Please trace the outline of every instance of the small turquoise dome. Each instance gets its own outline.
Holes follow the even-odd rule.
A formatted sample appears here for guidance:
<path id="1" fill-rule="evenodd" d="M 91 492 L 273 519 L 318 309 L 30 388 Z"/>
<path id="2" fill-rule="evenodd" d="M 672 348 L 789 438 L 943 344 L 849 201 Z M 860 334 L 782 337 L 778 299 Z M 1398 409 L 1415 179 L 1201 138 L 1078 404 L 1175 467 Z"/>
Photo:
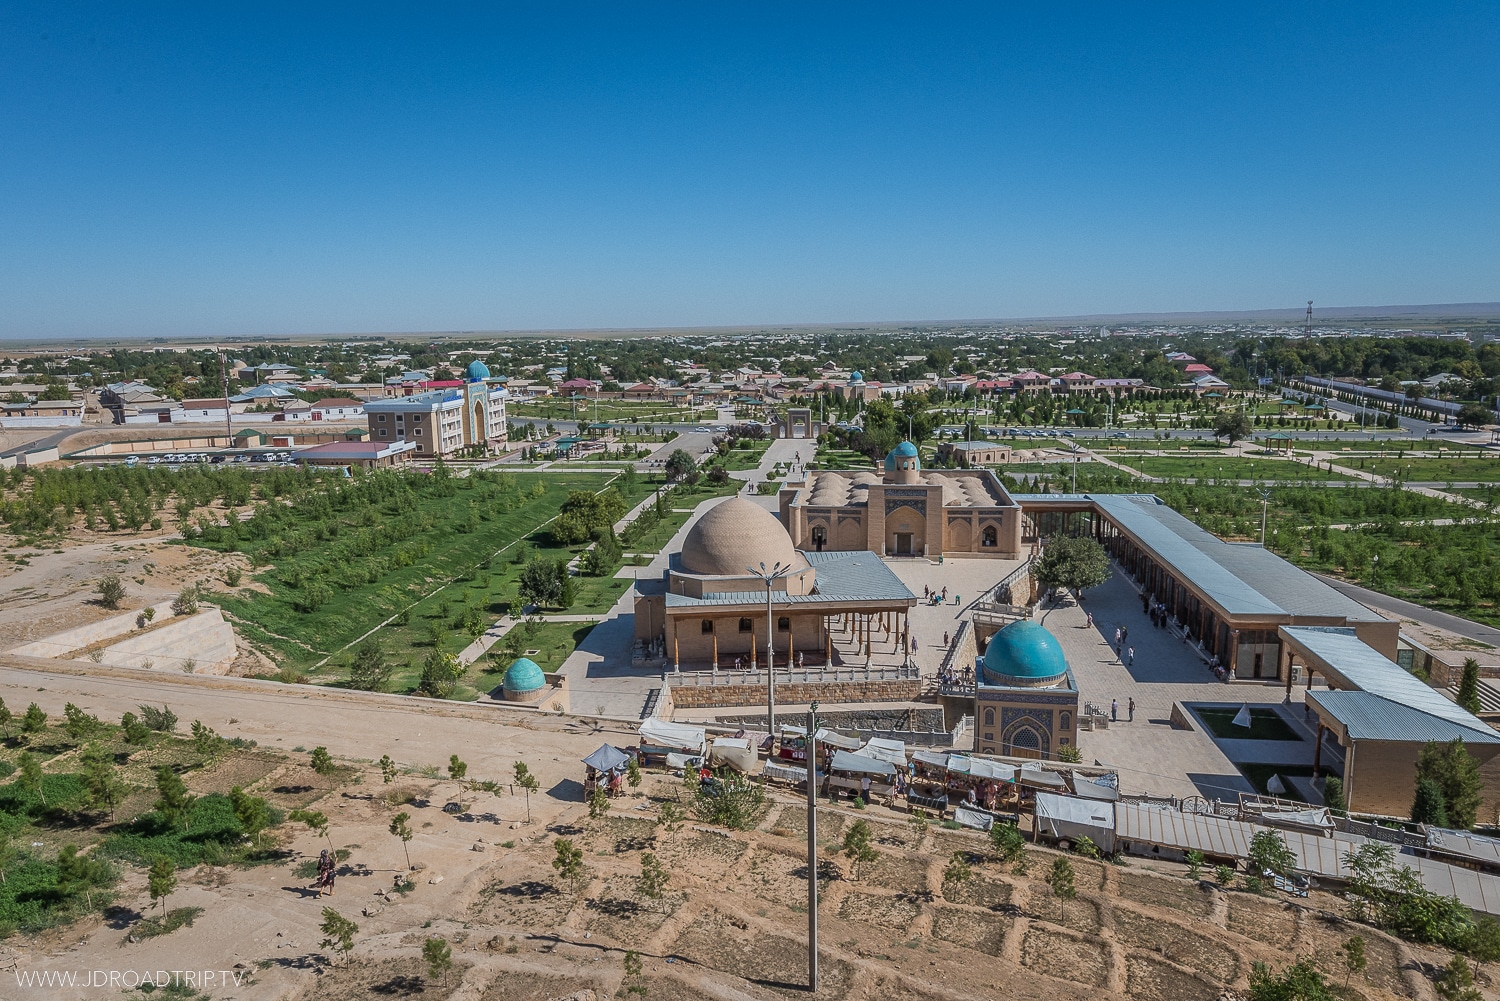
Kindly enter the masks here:
<path id="1" fill-rule="evenodd" d="M 851 373 L 850 382 L 863 382 L 864 378 L 861 372 L 856 370 Z"/>
<path id="2" fill-rule="evenodd" d="M 506 693 L 524 694 L 540 690 L 545 684 L 544 674 L 538 665 L 527 657 L 521 657 L 514 661 L 507 670 L 503 678 L 502 687 Z"/>
<path id="3" fill-rule="evenodd" d="M 489 378 L 490 372 L 487 366 L 481 361 L 476 359 L 469 364 L 465 369 L 467 381 L 472 382 L 480 382 Z"/>
<path id="4" fill-rule="evenodd" d="M 1004 627 L 991 638 L 983 658 L 983 682 L 987 684 L 1016 687 L 1037 687 L 1046 686 L 1062 680 L 1069 667 L 1058 640 L 1043 626 L 1028 620 L 1018 620 Z"/>
<path id="5" fill-rule="evenodd" d="M 920 468 L 918 448 L 911 441 L 901 441 L 887 456 L 885 460 L 885 469 L 890 470 L 895 470 L 899 468 Z M 907 463 L 902 460 L 909 460 Z"/>

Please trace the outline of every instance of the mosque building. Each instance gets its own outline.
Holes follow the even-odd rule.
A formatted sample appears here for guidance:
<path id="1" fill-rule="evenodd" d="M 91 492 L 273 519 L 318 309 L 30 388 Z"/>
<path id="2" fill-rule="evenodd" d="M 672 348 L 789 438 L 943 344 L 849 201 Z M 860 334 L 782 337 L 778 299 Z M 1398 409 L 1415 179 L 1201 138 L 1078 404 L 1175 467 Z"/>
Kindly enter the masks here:
<path id="1" fill-rule="evenodd" d="M 371 442 L 409 441 L 415 444 L 414 454 L 419 457 L 440 456 L 478 445 L 491 451 L 503 448 L 506 436 L 506 402 L 509 394 L 502 382 L 491 377 L 488 366 L 476 359 L 466 369 L 462 388 L 445 388 L 403 397 L 367 401 L 364 406 Z"/>
<path id="2" fill-rule="evenodd" d="M 794 546 L 808 552 L 871 551 L 881 556 L 946 557 L 962 556 L 1019 559 L 1022 553 L 1022 511 L 992 471 L 985 469 L 923 470 L 916 445 L 904 440 L 885 457 L 883 471 L 808 470 L 802 482 L 789 481 L 779 494 L 782 520 Z"/>
<path id="3" fill-rule="evenodd" d="M 1043 626 L 1031 620 L 1016 620 L 994 634 L 976 666 L 975 704 L 976 752 L 1054 760 L 1063 746 L 1076 745 L 1079 692 L 1059 641 Z"/>
<path id="4" fill-rule="evenodd" d="M 832 552 L 800 551 L 774 514 L 749 499 L 733 498 L 714 506 L 696 522 L 660 579 L 636 582 L 635 633 L 638 645 L 655 650 L 673 669 L 763 666 L 768 626 L 774 618 L 774 648 L 778 665 L 790 662 L 809 667 L 903 663 L 910 649 L 909 611 L 917 599 L 875 553 L 859 550 Z M 779 567 L 788 571 L 770 583 L 772 614 L 767 613 L 767 584 L 757 573 Z"/>

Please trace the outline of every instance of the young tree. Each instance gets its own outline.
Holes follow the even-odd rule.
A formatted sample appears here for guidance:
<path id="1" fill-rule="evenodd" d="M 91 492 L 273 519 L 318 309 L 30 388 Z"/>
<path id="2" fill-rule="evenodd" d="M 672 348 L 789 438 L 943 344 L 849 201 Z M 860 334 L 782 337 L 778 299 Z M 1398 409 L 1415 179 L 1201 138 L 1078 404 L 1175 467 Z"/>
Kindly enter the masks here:
<path id="1" fill-rule="evenodd" d="M 1412 823 L 1425 824 L 1445 828 L 1450 825 L 1441 788 L 1435 780 L 1429 777 L 1421 777 L 1417 783 L 1411 813 Z"/>
<path id="2" fill-rule="evenodd" d="M 107 573 L 98 580 L 95 590 L 99 596 L 99 604 L 108 609 L 117 609 L 121 601 L 125 598 L 126 589 L 119 575 L 114 573 Z"/>
<path id="3" fill-rule="evenodd" d="M 654 900 L 661 898 L 669 879 L 669 875 L 653 852 L 644 852 L 641 861 L 641 873 L 637 880 L 637 888 L 641 895 Z"/>
<path id="4" fill-rule="evenodd" d="M 1461 737 L 1446 743 L 1428 742 L 1420 753 L 1417 765 L 1418 783 L 1425 777 L 1434 780 L 1441 790 L 1449 824 L 1456 828 L 1467 829 L 1474 826 L 1483 791 L 1483 782 L 1477 761 L 1467 750 Z"/>
<path id="5" fill-rule="evenodd" d="M 1328 776 L 1325 781 L 1323 796 L 1325 806 L 1336 816 L 1345 816 L 1347 812 L 1347 804 L 1345 799 L 1342 779 L 1337 776 Z"/>
<path id="6" fill-rule="evenodd" d="M 674 838 L 677 832 L 686 820 L 686 815 L 681 806 L 674 802 L 668 801 L 661 805 L 658 815 L 658 822 L 667 835 L 669 841 Z"/>
<path id="7" fill-rule="evenodd" d="M 389 826 L 389 833 L 401 840 L 409 869 L 411 865 L 410 861 L 408 844 L 414 838 L 414 833 L 408 823 L 410 815 L 404 811 L 396 814 Z"/>
<path id="8" fill-rule="evenodd" d="M 166 916 L 166 906 L 170 893 L 177 887 L 176 867 L 174 861 L 166 855 L 158 855 L 153 858 L 148 874 L 148 892 L 153 902 L 159 902 L 162 909 L 162 918 Z"/>
<path id="9" fill-rule="evenodd" d="M 1108 553 L 1100 543 L 1087 536 L 1065 536 L 1051 541 L 1031 570 L 1033 578 L 1042 586 L 1068 589 L 1076 594 L 1107 582 L 1111 575 Z"/>
<path id="10" fill-rule="evenodd" d="M 973 871 L 965 853 L 961 851 L 954 851 L 943 874 L 943 886 L 945 896 L 950 896 L 949 889 L 950 885 L 955 887 L 960 886 L 970 881 L 973 876 Z"/>
<path id="11" fill-rule="evenodd" d="M 595 820 L 602 818 L 608 813 L 611 804 L 607 794 L 601 785 L 596 785 L 587 800 L 590 819 Z"/>
<path id="12" fill-rule="evenodd" d="M 424 943 L 422 953 L 423 959 L 428 969 L 428 979 L 442 978 L 443 987 L 447 985 L 447 976 L 453 964 L 451 947 L 443 937 L 428 937 Z"/>
<path id="13" fill-rule="evenodd" d="M 1280 833 L 1273 830 L 1261 830 L 1251 837 L 1247 861 L 1252 875 L 1258 877 L 1267 872 L 1285 876 L 1296 865 L 1296 856 L 1288 847 Z"/>
<path id="14" fill-rule="evenodd" d="M 451 780 L 455 782 L 461 782 L 465 779 L 467 772 L 467 764 L 461 760 L 456 754 L 450 755 L 450 761 L 448 767 L 448 772 Z"/>
<path id="15" fill-rule="evenodd" d="M 1053 862 L 1048 875 L 1048 882 L 1054 894 L 1062 899 L 1071 899 L 1076 897 L 1075 872 L 1069 860 L 1065 857 L 1058 856 Z"/>
<path id="16" fill-rule="evenodd" d="M 464 670 L 456 655 L 434 647 L 425 659 L 418 690 L 433 698 L 446 699 L 451 697 L 456 689 L 458 680 L 463 676 Z"/>
<path id="17" fill-rule="evenodd" d="M 1235 878 L 1235 872 L 1233 868 L 1227 865 L 1220 865 L 1215 867 L 1214 873 L 1216 881 L 1222 886 L 1228 887 L 1231 886 Z"/>
<path id="18" fill-rule="evenodd" d="M 154 808 L 171 825 L 185 828 L 194 797 L 190 796 L 182 779 L 170 766 L 162 765 L 156 772 L 158 795 Z"/>
<path id="19" fill-rule="evenodd" d="M 872 845 L 873 837 L 869 824 L 863 820 L 856 820 L 845 832 L 842 842 L 842 852 L 850 859 L 853 878 L 857 880 L 862 867 L 878 859 L 878 854 Z"/>
<path id="20" fill-rule="evenodd" d="M 17 780 L 21 787 L 39 800 L 44 808 L 48 807 L 45 791 L 44 776 L 40 761 L 29 751 L 23 751 L 17 759 L 17 763 L 19 774 Z"/>
<path id="21" fill-rule="evenodd" d="M 393 670 L 393 665 L 387 658 L 381 641 L 373 635 L 368 637 L 355 649 L 350 667 L 349 688 L 375 692 L 382 692 L 387 689 Z"/>
<path id="22" fill-rule="evenodd" d="M 125 796 L 125 785 L 116 777 L 114 756 L 99 744 L 90 744 L 80 755 L 80 762 L 83 767 L 83 780 L 88 792 L 89 803 L 92 808 L 108 812 L 112 824 L 116 809 Z"/>
<path id="23" fill-rule="evenodd" d="M 1461 955 L 1454 955 L 1442 974 L 1436 981 L 1434 987 L 1440 997 L 1447 1001 L 1481 1001 L 1483 995 L 1474 985 L 1473 972 L 1466 960 Z"/>
<path id="24" fill-rule="evenodd" d="M 626 782 L 633 790 L 638 789 L 644 779 L 638 762 L 635 757 L 629 757 L 626 763 Z"/>
<path id="25" fill-rule="evenodd" d="M 1204 855 L 1201 851 L 1195 850 L 1189 850 L 1185 856 L 1188 869 L 1188 875 L 1190 879 L 1197 880 L 1201 878 L 1201 872 L 1204 861 Z"/>
<path id="26" fill-rule="evenodd" d="M 195 748 L 199 754 L 209 759 L 215 758 L 225 750 L 227 743 L 215 730 L 198 720 L 194 720 L 191 729 L 191 733 Z"/>
<path id="27" fill-rule="evenodd" d="M 103 729 L 103 723 L 97 718 L 70 702 L 64 706 L 64 729 L 70 738 L 76 741 L 88 739 Z"/>
<path id="28" fill-rule="evenodd" d="M 343 953 L 347 968 L 354 943 L 354 937 L 359 931 L 358 925 L 329 907 L 324 907 L 322 913 L 323 921 L 320 927 L 325 937 L 320 943 L 321 947 L 335 949 Z"/>
<path id="29" fill-rule="evenodd" d="M 1480 964 L 1500 961 L 1500 921 L 1487 914 L 1480 914 L 1475 916 L 1467 950 L 1476 963 L 1476 972 Z"/>
<path id="30" fill-rule="evenodd" d="M 138 708 L 140 712 L 140 717 L 147 727 L 156 732 L 169 733 L 173 732 L 178 721 L 177 715 L 164 705 L 159 708 L 151 705 L 142 704 Z"/>
<path id="31" fill-rule="evenodd" d="M 912 808 L 909 814 L 907 822 L 912 841 L 913 848 L 920 847 L 930 825 L 930 821 L 925 812 L 918 808 Z"/>
<path id="32" fill-rule="evenodd" d="M 1025 850 L 1026 840 L 1016 825 L 1011 823 L 994 823 L 989 832 L 990 845 L 1002 863 L 1014 862 Z"/>
<path id="33" fill-rule="evenodd" d="M 291 821 L 303 823 L 315 837 L 321 837 L 328 841 L 330 851 L 336 851 L 329 832 L 330 826 L 329 819 L 322 811 L 299 809 L 291 811 L 287 818 Z"/>
<path id="34" fill-rule="evenodd" d="M 336 767 L 326 747 L 317 745 L 310 753 L 310 765 L 316 774 L 323 775 L 332 773 Z"/>
<path id="35" fill-rule="evenodd" d="M 258 847 L 262 833 L 272 820 L 272 814 L 268 802 L 263 798 L 245 793 L 242 787 L 236 786 L 231 789 L 229 796 L 232 808 L 243 833 L 256 839 Z"/>
<path id="36" fill-rule="evenodd" d="M 532 773 L 524 762 L 516 761 L 513 766 L 514 781 L 516 785 L 522 788 L 525 796 L 527 815 L 526 824 L 531 824 L 531 817 L 529 805 L 529 798 L 531 793 L 539 790 L 540 783 L 537 777 Z"/>
<path id="37" fill-rule="evenodd" d="M 542 556 L 536 556 L 529 560 L 522 569 L 518 579 L 518 589 L 521 600 L 525 603 L 543 607 L 553 607 L 559 604 L 562 595 L 564 574 L 559 576 L 557 562 Z"/>
<path id="38" fill-rule="evenodd" d="M 1329 989 L 1321 973 L 1311 958 L 1303 958 L 1286 968 L 1279 974 L 1273 973 L 1265 963 L 1254 963 L 1250 974 L 1248 995 L 1249 1001 L 1334 1001 L 1334 995 Z"/>
<path id="39" fill-rule="evenodd" d="M 383 783 L 390 784 L 394 779 L 397 773 L 396 765 L 389 755 L 383 755 L 378 763 L 381 771 Z"/>
<path id="40" fill-rule="evenodd" d="M 26 735 L 33 735 L 43 731 L 47 723 L 47 714 L 33 701 L 28 707 L 22 718 L 21 729 Z"/>
<path id="41" fill-rule="evenodd" d="M 171 606 L 174 615 L 183 616 L 196 614 L 199 608 L 200 595 L 197 586 L 189 585 L 184 587 L 172 601 Z"/>
<path id="42" fill-rule="evenodd" d="M 1364 937 L 1355 935 L 1344 942 L 1340 949 L 1341 955 L 1346 972 L 1346 989 L 1352 974 L 1365 971 L 1367 965 L 1367 960 Z"/>
<path id="43" fill-rule="evenodd" d="M 1466 658 L 1464 662 L 1456 700 L 1460 706 L 1469 712 L 1477 715 L 1482 709 L 1479 695 L 1479 678 L 1480 666 L 1477 660 L 1473 658 Z"/>
<path id="44" fill-rule="evenodd" d="M 3 698 L 0 698 L 0 735 L 3 735 L 7 740 L 10 736 L 11 727 L 14 717 L 12 712 L 5 704 Z"/>
<path id="45" fill-rule="evenodd" d="M 571 839 L 559 838 L 555 843 L 555 857 L 551 864 L 558 874 L 560 878 L 578 887 L 586 877 L 586 871 L 583 860 L 583 850 L 575 847 Z"/>
<path id="46" fill-rule="evenodd" d="M 58 891 L 63 897 L 73 896 L 81 892 L 85 897 L 87 907 L 92 910 L 91 890 L 104 880 L 107 870 L 103 863 L 85 854 L 80 854 L 76 845 L 68 844 L 60 850 L 56 864 Z"/>
<path id="47" fill-rule="evenodd" d="M 121 725 L 126 743 L 139 746 L 147 744 L 150 740 L 151 730 L 133 713 L 127 711 L 122 715 Z"/>

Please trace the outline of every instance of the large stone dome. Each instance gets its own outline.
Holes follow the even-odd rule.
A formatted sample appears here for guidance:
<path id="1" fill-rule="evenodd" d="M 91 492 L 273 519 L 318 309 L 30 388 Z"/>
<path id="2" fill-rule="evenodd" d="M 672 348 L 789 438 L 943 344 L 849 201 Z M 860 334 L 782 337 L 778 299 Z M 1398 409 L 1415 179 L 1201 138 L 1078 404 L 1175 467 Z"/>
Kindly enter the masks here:
<path id="1" fill-rule="evenodd" d="M 1015 687 L 1045 687 L 1063 680 L 1069 667 L 1058 640 L 1043 626 L 1029 620 L 1018 620 L 1004 627 L 992 637 L 983 658 L 982 679 L 985 684 Z"/>
<path id="2" fill-rule="evenodd" d="M 681 553 L 681 568 L 688 573 L 717 576 L 745 576 L 747 567 L 758 569 L 762 562 L 769 568 L 779 561 L 783 566 L 801 567 L 806 563 L 795 549 L 788 534 L 776 516 L 752 501 L 738 497 L 716 505 L 697 522 L 686 538 Z"/>

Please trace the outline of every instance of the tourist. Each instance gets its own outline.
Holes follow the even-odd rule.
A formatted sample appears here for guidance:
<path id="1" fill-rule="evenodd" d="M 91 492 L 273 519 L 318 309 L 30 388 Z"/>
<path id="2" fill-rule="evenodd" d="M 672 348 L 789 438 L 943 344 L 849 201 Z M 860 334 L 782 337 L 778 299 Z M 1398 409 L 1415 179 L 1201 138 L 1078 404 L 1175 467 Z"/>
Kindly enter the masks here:
<path id="1" fill-rule="evenodd" d="M 1119 648 L 1122 641 L 1122 629 L 1118 626 L 1114 635 L 1114 647 Z"/>
<path id="2" fill-rule="evenodd" d="M 1093 628 L 1093 617 L 1091 612 L 1086 612 L 1086 628 Z"/>
<path id="3" fill-rule="evenodd" d="M 947 600 L 947 594 L 948 590 L 946 586 L 943 586 L 941 593 L 941 600 L 945 603 Z"/>
<path id="4" fill-rule="evenodd" d="M 871 778 L 867 775 L 861 776 L 861 800 L 867 804 L 870 804 Z"/>
<path id="5" fill-rule="evenodd" d="M 950 644 L 950 634 L 947 632 L 944 633 L 943 644 L 946 649 Z"/>
<path id="6" fill-rule="evenodd" d="M 1133 718 L 1136 706 L 1133 697 L 1128 700 L 1128 721 L 1133 721 Z"/>
<path id="7" fill-rule="evenodd" d="M 1123 643 L 1128 640 L 1128 627 L 1121 627 L 1121 642 Z"/>
<path id="8" fill-rule="evenodd" d="M 334 883 L 336 875 L 336 860 L 328 849 L 323 849 L 317 862 L 317 880 L 315 884 L 317 888 L 317 897 L 322 898 L 325 890 L 330 896 L 334 894 Z"/>
<path id="9" fill-rule="evenodd" d="M 1112 699 L 1111 706 L 1111 721 L 1117 721 L 1118 717 L 1118 699 Z"/>
<path id="10" fill-rule="evenodd" d="M 1133 667 L 1134 655 L 1134 649 L 1132 645 L 1127 651 L 1127 658 L 1126 667 Z"/>

